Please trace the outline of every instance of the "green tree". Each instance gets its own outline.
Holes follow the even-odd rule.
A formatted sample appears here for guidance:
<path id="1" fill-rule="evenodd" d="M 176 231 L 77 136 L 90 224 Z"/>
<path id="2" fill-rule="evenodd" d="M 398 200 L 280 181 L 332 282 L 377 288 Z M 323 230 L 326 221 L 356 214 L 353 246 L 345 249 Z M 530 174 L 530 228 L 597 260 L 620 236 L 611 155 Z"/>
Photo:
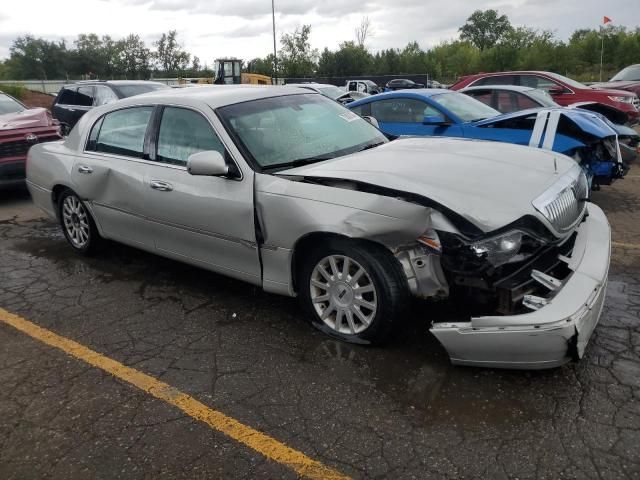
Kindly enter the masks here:
<path id="1" fill-rule="evenodd" d="M 476 10 L 468 18 L 465 24 L 459 30 L 461 40 L 466 40 L 470 42 L 482 51 L 495 45 L 505 38 L 512 27 L 508 19 L 505 15 L 499 15 L 496 10 L 490 9 L 484 11 L 480 10 Z"/>
<path id="2" fill-rule="evenodd" d="M 5 63 L 6 70 L 5 74 L 8 78 L 17 80 L 30 79 L 52 79 L 65 78 L 68 61 L 68 53 L 64 41 L 54 42 L 27 35 L 15 39 L 10 49 L 10 57 Z"/>
<path id="3" fill-rule="evenodd" d="M 156 67 L 166 75 L 175 75 L 187 69 L 190 61 L 190 54 L 183 50 L 181 45 L 177 42 L 177 34 L 176 30 L 172 30 L 167 33 L 163 33 L 159 40 L 154 43 L 156 50 L 154 57 L 156 61 Z"/>
<path id="4" fill-rule="evenodd" d="M 281 36 L 281 48 L 278 61 L 282 70 L 283 75 L 287 77 L 299 77 L 303 78 L 313 76 L 315 72 L 319 55 L 317 49 L 312 49 L 309 39 L 311 32 L 311 25 L 304 25 L 301 27 L 296 28 L 294 32 L 290 34 L 286 33 Z"/>
<path id="5" fill-rule="evenodd" d="M 129 36 L 116 42 L 115 48 L 116 52 L 116 62 L 115 69 L 117 76 L 122 76 L 128 79 L 147 79 L 150 75 L 152 56 L 151 52 L 137 34 L 130 34 Z"/>

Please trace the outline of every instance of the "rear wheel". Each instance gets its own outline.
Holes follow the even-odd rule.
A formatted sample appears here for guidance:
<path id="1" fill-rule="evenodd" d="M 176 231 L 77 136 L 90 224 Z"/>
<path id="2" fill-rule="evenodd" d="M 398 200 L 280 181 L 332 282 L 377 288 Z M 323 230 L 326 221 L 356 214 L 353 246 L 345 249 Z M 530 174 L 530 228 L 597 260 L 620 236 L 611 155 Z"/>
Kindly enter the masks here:
<path id="1" fill-rule="evenodd" d="M 60 196 L 58 201 L 59 215 L 60 222 L 65 236 L 70 245 L 78 252 L 87 255 L 94 253 L 100 245 L 102 240 L 99 234 L 94 221 L 86 206 L 73 190 L 65 190 Z"/>
<path id="2" fill-rule="evenodd" d="M 390 337 L 408 298 L 406 281 L 397 260 L 382 246 L 359 241 L 331 239 L 328 244 L 314 249 L 301 266 L 299 272 L 299 294 L 304 307 L 308 312 L 314 325 L 328 334 L 353 343 L 382 343 Z"/>

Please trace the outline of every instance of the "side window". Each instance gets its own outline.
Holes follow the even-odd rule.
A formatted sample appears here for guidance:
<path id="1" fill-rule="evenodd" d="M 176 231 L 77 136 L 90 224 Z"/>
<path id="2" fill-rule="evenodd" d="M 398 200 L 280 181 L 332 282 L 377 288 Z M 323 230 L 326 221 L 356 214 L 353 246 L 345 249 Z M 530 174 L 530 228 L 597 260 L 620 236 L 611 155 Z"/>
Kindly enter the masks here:
<path id="1" fill-rule="evenodd" d="M 138 158 L 142 158 L 145 135 L 149 121 L 154 107 L 134 107 L 115 111 L 104 116 L 98 132 L 96 132 L 95 151 L 129 156 Z M 92 128 L 96 129 L 97 124 Z"/>
<path id="2" fill-rule="evenodd" d="M 64 88 L 60 94 L 58 104 L 72 105 L 76 104 L 76 88 Z"/>
<path id="3" fill-rule="evenodd" d="M 496 102 L 497 106 L 496 109 L 503 113 L 509 113 L 517 110 L 512 92 L 506 91 L 496 91 Z"/>
<path id="4" fill-rule="evenodd" d="M 423 121 L 424 116 L 431 116 L 442 115 L 439 111 L 422 101 L 413 99 L 400 98 L 398 99 L 389 99 L 371 103 L 371 115 L 379 121 L 382 122 L 407 123 L 415 123 Z"/>
<path id="5" fill-rule="evenodd" d="M 512 75 L 495 75 L 482 78 L 477 81 L 472 83 L 473 86 L 496 85 L 517 85 L 516 80 L 516 76 Z"/>
<path id="6" fill-rule="evenodd" d="M 114 92 L 107 86 L 100 85 L 95 87 L 95 91 L 94 102 L 95 106 L 103 105 L 114 102 L 118 100 L 118 98 Z"/>
<path id="7" fill-rule="evenodd" d="M 489 106 L 492 106 L 492 90 L 479 90 L 475 91 L 464 92 L 464 93 Z"/>
<path id="8" fill-rule="evenodd" d="M 528 96 L 521 94 L 517 94 L 516 97 L 518 110 L 522 110 L 532 108 L 536 108 L 540 106 L 530 98 Z"/>
<path id="9" fill-rule="evenodd" d="M 79 106 L 93 106 L 93 86 L 80 86 L 77 92 L 75 104 Z"/>
<path id="10" fill-rule="evenodd" d="M 534 75 L 521 75 L 521 85 L 533 88 L 535 88 L 547 91 L 554 87 L 558 87 L 565 88 L 557 83 L 547 78 Z"/>
<path id="11" fill-rule="evenodd" d="M 190 155 L 201 151 L 215 150 L 224 155 L 225 150 L 223 145 L 204 116 L 194 111 L 184 108 L 166 107 L 163 112 L 157 142 L 157 160 L 161 162 L 185 166 Z"/>
<path id="12" fill-rule="evenodd" d="M 349 109 L 358 115 L 361 116 L 370 116 L 371 114 L 371 103 L 365 103 L 365 104 Z"/>

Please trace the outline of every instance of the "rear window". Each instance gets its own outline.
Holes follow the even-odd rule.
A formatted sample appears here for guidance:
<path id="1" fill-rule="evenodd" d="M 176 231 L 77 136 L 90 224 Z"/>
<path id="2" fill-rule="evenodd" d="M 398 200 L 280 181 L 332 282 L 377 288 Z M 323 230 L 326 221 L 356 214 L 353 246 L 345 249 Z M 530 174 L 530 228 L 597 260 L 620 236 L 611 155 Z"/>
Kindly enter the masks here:
<path id="1" fill-rule="evenodd" d="M 57 104 L 61 104 L 76 105 L 76 88 L 64 88 L 60 93 Z"/>

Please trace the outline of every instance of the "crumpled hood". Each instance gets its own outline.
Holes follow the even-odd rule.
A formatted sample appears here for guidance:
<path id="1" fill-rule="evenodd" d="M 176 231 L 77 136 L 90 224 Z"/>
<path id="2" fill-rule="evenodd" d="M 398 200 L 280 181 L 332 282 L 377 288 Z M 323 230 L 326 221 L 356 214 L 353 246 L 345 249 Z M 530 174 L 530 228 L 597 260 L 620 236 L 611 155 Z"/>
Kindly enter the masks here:
<path id="1" fill-rule="evenodd" d="M 573 160 L 561 154 L 511 144 L 439 137 L 404 137 L 373 149 L 310 165 L 281 171 L 277 175 L 341 179 L 356 181 L 423 196 L 444 206 L 462 216 L 486 233 L 509 224 L 527 214 L 540 217 L 531 202 L 547 189 L 564 173 L 576 164 Z"/>
<path id="2" fill-rule="evenodd" d="M 13 130 L 26 128 L 43 127 L 51 126 L 53 121 L 51 116 L 45 108 L 34 108 L 21 111 L 22 112 L 0 115 L 0 131 L 7 130 Z"/>

